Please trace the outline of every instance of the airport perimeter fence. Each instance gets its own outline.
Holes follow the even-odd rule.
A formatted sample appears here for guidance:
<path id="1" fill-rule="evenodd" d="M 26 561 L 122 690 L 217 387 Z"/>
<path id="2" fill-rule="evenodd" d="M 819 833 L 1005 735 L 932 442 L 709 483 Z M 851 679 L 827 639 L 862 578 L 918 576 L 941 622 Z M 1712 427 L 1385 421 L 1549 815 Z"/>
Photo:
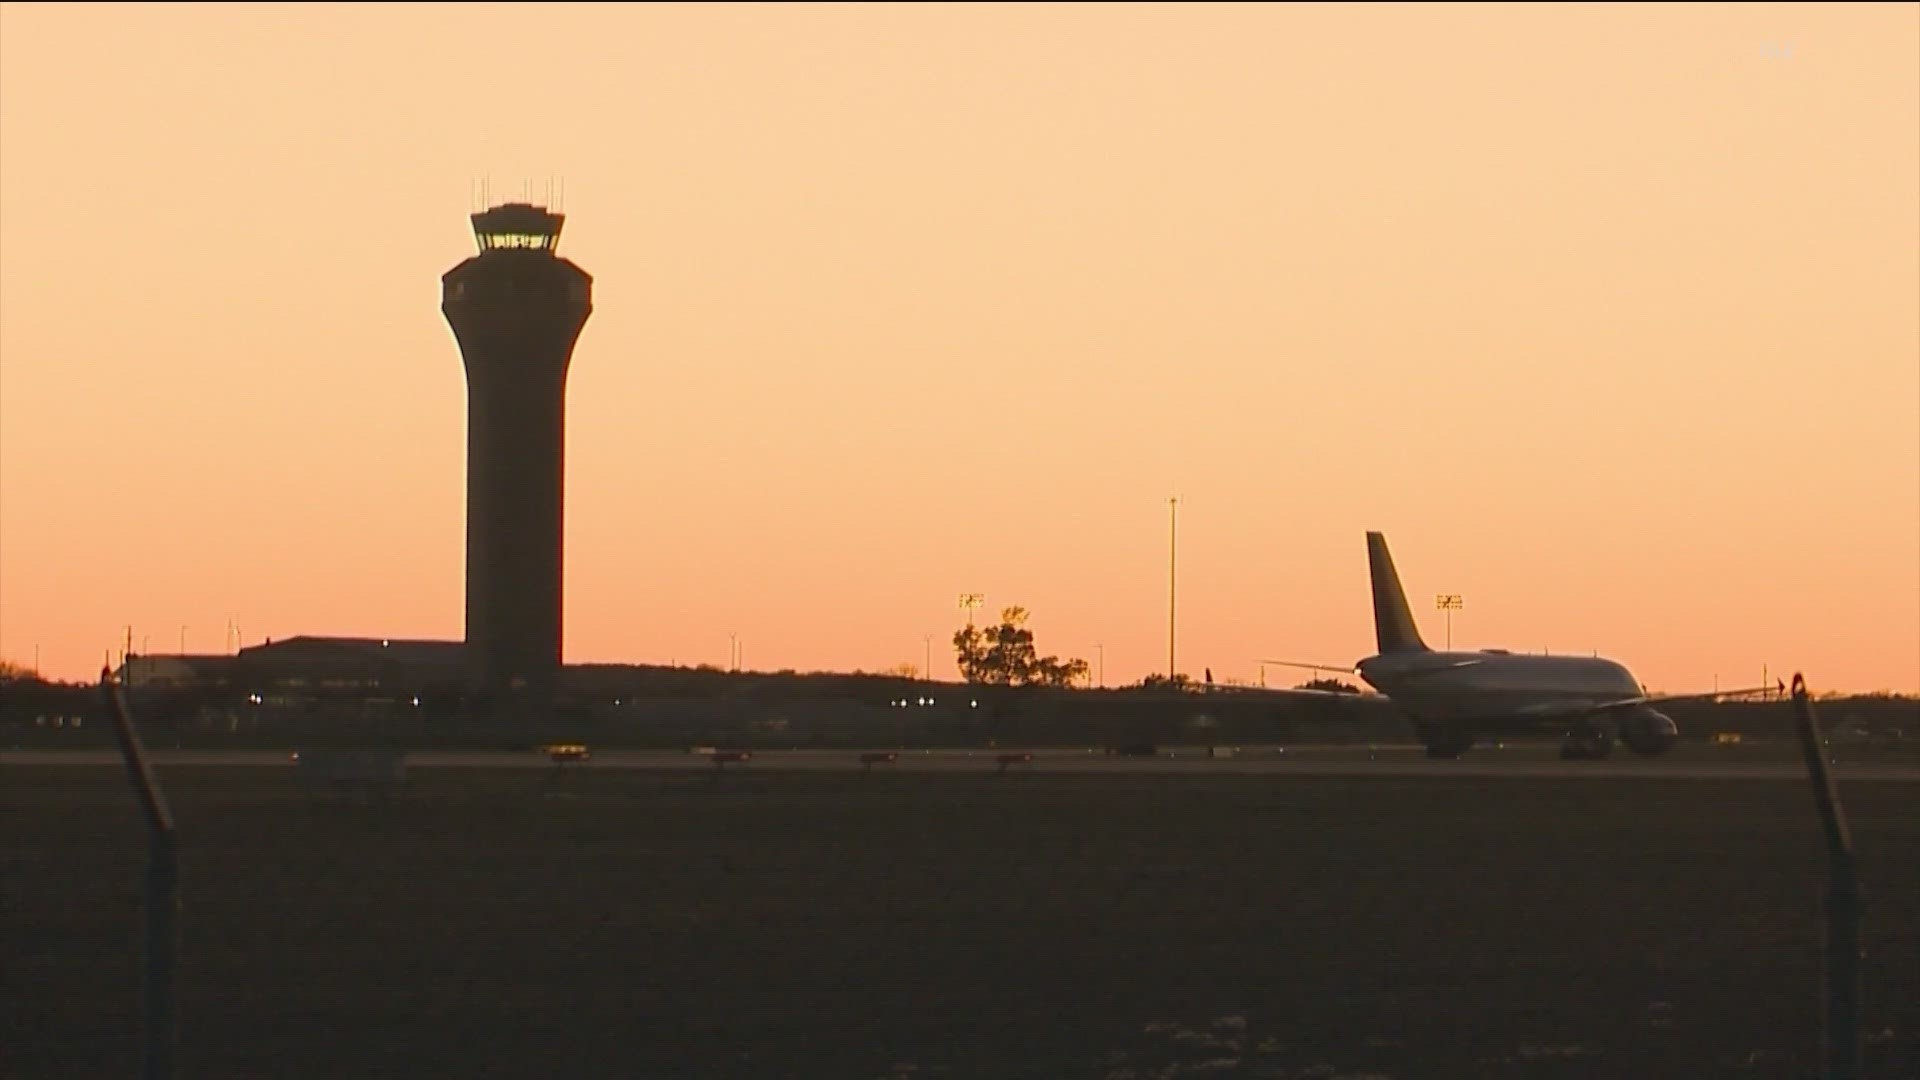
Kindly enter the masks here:
<path id="1" fill-rule="evenodd" d="M 1411 726 L 1395 712 L 1381 711 L 1338 717 L 1202 699 L 1189 703 L 1131 702 L 1120 696 L 1080 700 L 1010 695 L 973 708 L 961 702 L 928 707 L 911 697 L 876 702 L 854 699 L 720 703 L 704 699 L 623 701 L 596 709 L 558 712 L 549 719 L 509 721 L 353 709 L 149 711 L 135 695 L 129 705 L 140 713 L 148 746 L 159 749 L 283 750 L 297 745 L 331 749 L 524 750 L 555 742 L 581 742 L 610 749 L 682 749 L 691 745 L 724 745 L 743 749 L 988 748 L 1049 749 L 1146 743 L 1161 745 L 1289 745 L 1399 743 L 1411 739 Z M 93 689 L 81 700 L 69 694 L 52 703 L 9 693 L 0 704 L 0 749 L 105 749 L 114 745 L 112 713 Z M 1776 701 L 1673 707 L 1684 744 L 1709 744 L 1750 751 L 1758 747 L 1791 748 L 1797 737 L 1791 703 Z M 1920 754 L 1920 699 L 1864 696 L 1822 702 L 1831 742 L 1883 752 Z"/>
<path id="2" fill-rule="evenodd" d="M 1830 765 L 1830 744 L 1802 677 L 1795 674 L 1791 701 L 1795 728 L 1828 852 L 1824 915 L 1824 959 L 1820 999 L 1823 1075 L 1830 1080 L 1855 1080 L 1861 1067 L 1860 1004 L 1862 899 L 1849 825 Z M 104 670 L 99 687 L 150 839 L 142 906 L 143 920 L 142 1009 L 140 1015 L 141 1076 L 147 1080 L 166 1080 L 172 1076 L 175 1047 L 175 966 L 179 951 L 177 841 L 175 822 L 124 691 Z M 299 769 L 302 784 L 313 793 L 328 787 L 392 797 L 405 781 L 404 753 L 362 749 L 354 752 L 312 752 Z M 1001 755 L 1001 770 L 1010 762 L 1030 756 L 1016 753 Z"/>

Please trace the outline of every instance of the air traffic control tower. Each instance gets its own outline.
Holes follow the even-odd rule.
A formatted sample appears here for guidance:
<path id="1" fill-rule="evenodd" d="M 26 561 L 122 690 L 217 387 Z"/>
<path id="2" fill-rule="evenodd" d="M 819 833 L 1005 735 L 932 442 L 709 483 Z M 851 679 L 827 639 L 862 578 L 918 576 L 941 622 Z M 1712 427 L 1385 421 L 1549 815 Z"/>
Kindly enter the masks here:
<path id="1" fill-rule="evenodd" d="M 551 708 L 559 677 L 562 653 L 565 385 L 573 347 L 591 311 L 591 276 L 555 252 L 564 217 L 527 203 L 508 203 L 471 215 L 480 252 L 444 274 L 442 309 L 462 352 L 469 388 L 467 502 L 466 651 L 469 690 L 476 712 L 497 716 L 542 714 Z"/>

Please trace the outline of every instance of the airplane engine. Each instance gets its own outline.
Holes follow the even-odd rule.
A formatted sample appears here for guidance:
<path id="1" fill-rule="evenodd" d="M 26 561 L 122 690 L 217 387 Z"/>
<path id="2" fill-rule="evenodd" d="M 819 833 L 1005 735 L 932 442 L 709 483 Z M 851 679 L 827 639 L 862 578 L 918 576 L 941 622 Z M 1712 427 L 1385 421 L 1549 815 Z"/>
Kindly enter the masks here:
<path id="1" fill-rule="evenodd" d="M 1658 755 L 1670 749 L 1678 740 L 1678 728 L 1674 721 L 1666 715 L 1651 709 L 1641 709 L 1626 715 L 1620 724 L 1619 733 L 1621 741 L 1636 753 L 1646 756 Z"/>

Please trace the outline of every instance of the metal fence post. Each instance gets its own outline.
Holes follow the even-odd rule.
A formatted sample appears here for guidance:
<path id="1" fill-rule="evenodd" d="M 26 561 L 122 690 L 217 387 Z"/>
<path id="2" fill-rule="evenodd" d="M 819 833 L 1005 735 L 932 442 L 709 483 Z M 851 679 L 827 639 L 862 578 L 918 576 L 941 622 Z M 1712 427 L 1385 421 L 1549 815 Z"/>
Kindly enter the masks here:
<path id="1" fill-rule="evenodd" d="M 1823 1016 L 1824 1074 L 1829 1080 L 1856 1080 L 1859 1074 L 1860 920 L 1861 897 L 1850 830 L 1825 754 L 1819 725 L 1802 674 L 1793 677 L 1792 694 L 1800 739 L 1817 807 L 1821 814 L 1829 857 L 1826 909 Z"/>
<path id="2" fill-rule="evenodd" d="M 103 669 L 101 683 L 111 711 L 131 783 L 144 811 L 149 830 L 150 849 L 144 902 L 145 912 L 141 1076 L 147 1080 L 171 1080 L 175 1045 L 174 971 L 178 949 L 178 876 L 174 820 L 161 787 L 146 756 L 122 688 L 113 681 L 111 673 Z"/>

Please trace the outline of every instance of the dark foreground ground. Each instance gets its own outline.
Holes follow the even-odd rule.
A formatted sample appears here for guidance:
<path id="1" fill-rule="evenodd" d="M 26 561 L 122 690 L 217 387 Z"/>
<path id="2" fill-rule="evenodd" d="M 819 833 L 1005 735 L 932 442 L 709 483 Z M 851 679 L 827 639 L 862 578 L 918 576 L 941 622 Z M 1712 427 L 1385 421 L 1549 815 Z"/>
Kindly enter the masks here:
<path id="1" fill-rule="evenodd" d="M 1802 784 L 1750 780 L 1143 778 L 576 773 L 555 784 L 537 771 L 418 771 L 403 802 L 381 807 L 303 800 L 288 769 L 170 769 L 165 775 L 183 828 L 180 1077 L 1395 1077 L 1803 1077 L 1817 1073 L 1821 847 Z M 113 769 L 13 767 L 0 769 L 0 1070 L 8 1078 L 129 1076 L 136 1060 L 139 899 L 144 842 L 123 774 Z M 1867 901 L 1865 986 L 1868 1076 L 1920 1076 L 1920 784 L 1857 780 L 1843 789 L 1863 860 Z"/>

